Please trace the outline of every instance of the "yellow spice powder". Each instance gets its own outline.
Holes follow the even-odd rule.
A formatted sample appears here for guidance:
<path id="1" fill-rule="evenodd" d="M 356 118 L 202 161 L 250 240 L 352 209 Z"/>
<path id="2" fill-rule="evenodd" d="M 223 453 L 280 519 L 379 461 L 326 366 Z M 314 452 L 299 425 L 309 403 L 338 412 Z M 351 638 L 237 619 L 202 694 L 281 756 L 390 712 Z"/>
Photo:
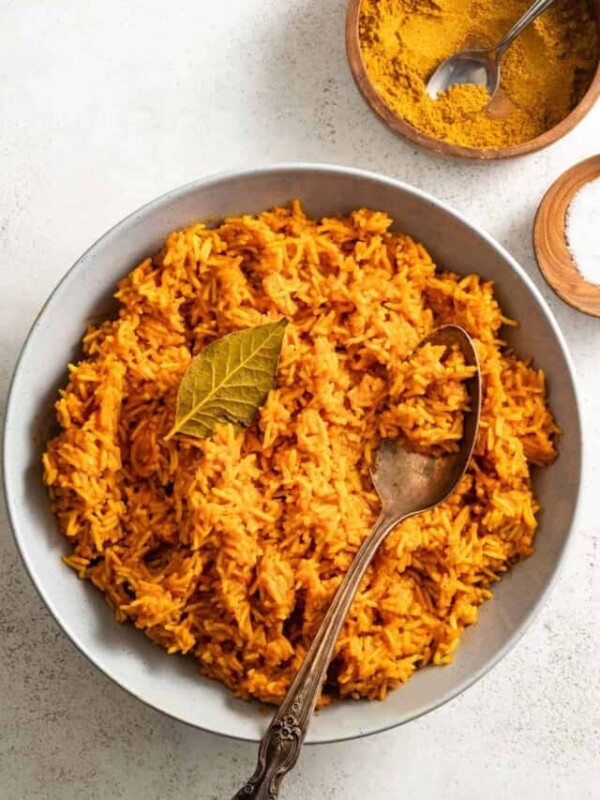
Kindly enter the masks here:
<path id="1" fill-rule="evenodd" d="M 359 34 L 363 63 L 374 87 L 388 106 L 417 129 L 436 138 L 467 147 L 489 148 L 523 143 L 547 131 L 567 116 L 587 90 L 598 63 L 598 30 L 586 0 L 563 0 L 554 5 L 520 36 L 506 52 L 502 68 L 501 88 L 491 104 L 485 88 L 465 85 L 453 87 L 434 101 L 425 92 L 426 82 L 441 61 L 465 47 L 489 47 L 498 42 L 530 5 L 530 0 L 372 0 L 363 0 L 360 13 Z"/>

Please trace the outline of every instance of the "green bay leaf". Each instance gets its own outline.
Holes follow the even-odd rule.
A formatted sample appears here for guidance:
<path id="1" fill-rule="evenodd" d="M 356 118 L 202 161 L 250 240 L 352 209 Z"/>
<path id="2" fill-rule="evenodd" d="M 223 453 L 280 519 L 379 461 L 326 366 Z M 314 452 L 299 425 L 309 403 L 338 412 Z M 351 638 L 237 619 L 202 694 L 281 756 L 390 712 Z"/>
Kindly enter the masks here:
<path id="1" fill-rule="evenodd" d="M 218 423 L 231 423 L 244 426 L 252 424 L 258 410 L 274 385 L 284 332 L 288 320 L 284 318 L 279 321 L 230 333 L 206 346 L 190 363 L 181 381 L 178 392 L 175 423 L 165 438 L 169 439 L 178 432 L 201 438 L 210 437 Z"/>

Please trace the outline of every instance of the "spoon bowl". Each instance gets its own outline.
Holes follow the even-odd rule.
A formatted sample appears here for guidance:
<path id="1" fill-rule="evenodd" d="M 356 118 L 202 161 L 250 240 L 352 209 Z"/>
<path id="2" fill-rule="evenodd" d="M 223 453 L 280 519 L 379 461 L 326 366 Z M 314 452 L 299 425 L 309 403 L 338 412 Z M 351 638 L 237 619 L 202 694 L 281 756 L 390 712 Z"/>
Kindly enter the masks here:
<path id="1" fill-rule="evenodd" d="M 235 796 L 233 800 L 276 800 L 282 779 L 294 766 L 299 756 L 333 651 L 347 613 L 368 567 L 379 547 L 391 531 L 404 520 L 438 505 L 452 493 L 464 475 L 472 456 L 478 432 L 481 404 L 481 374 L 476 349 L 469 335 L 460 326 L 446 325 L 436 330 L 420 343 L 459 349 L 463 355 L 466 366 L 473 368 L 473 375 L 467 382 L 471 406 L 465 414 L 462 440 L 456 453 L 438 457 L 407 450 L 401 442 L 385 440 L 377 450 L 372 475 L 373 483 L 382 503 L 381 513 L 370 534 L 363 542 L 331 603 L 297 674 L 260 743 L 257 766 L 254 774 Z"/>
<path id="2" fill-rule="evenodd" d="M 494 51 L 481 49 L 471 49 L 460 52 L 441 63 L 430 78 L 426 87 L 427 94 L 435 100 L 439 94 L 447 90 L 453 85 L 471 84 L 485 86 L 491 98 L 495 95 L 500 83 L 500 62 Z"/>
<path id="3" fill-rule="evenodd" d="M 399 440 L 383 440 L 375 455 L 374 467 L 371 473 L 374 486 L 382 502 L 382 512 L 388 511 L 402 518 L 420 513 L 441 503 L 450 495 L 462 477 L 470 461 L 478 430 L 481 398 L 481 385 L 478 359 L 472 340 L 461 327 L 447 324 L 437 329 L 420 343 L 419 348 L 426 344 L 442 345 L 461 349 L 466 365 L 476 367 L 475 376 L 467 383 L 471 404 L 471 412 L 465 415 L 463 437 L 460 448 L 457 452 L 441 457 L 437 457 L 405 449 Z"/>

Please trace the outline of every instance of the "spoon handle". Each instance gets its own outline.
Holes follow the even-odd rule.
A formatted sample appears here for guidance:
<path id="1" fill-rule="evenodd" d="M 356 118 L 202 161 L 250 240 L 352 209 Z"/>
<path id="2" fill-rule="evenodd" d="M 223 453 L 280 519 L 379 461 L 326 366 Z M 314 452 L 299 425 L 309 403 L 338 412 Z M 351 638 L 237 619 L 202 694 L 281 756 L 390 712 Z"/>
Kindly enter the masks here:
<path id="1" fill-rule="evenodd" d="M 528 10 L 515 24 L 508 32 L 500 42 L 494 49 L 500 54 L 504 52 L 520 34 L 557 0 L 535 0 Z"/>
<path id="2" fill-rule="evenodd" d="M 256 771 L 247 783 L 238 791 L 232 800 L 276 800 L 281 782 L 297 761 L 333 650 L 345 618 L 367 568 L 380 544 L 388 534 L 403 518 L 389 516 L 382 512 L 371 533 L 363 543 L 338 589 L 300 668 L 285 698 L 275 713 L 267 730 L 260 743 Z"/>

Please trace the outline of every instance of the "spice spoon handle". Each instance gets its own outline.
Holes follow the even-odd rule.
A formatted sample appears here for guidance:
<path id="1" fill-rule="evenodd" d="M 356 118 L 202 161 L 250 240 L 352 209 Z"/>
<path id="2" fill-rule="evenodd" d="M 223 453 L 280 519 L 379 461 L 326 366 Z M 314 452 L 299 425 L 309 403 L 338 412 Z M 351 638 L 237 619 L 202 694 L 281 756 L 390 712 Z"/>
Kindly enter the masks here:
<path id="1" fill-rule="evenodd" d="M 522 32 L 557 0 L 536 0 L 525 13 L 507 33 L 499 43 L 493 49 L 499 55 L 503 53 Z"/>

